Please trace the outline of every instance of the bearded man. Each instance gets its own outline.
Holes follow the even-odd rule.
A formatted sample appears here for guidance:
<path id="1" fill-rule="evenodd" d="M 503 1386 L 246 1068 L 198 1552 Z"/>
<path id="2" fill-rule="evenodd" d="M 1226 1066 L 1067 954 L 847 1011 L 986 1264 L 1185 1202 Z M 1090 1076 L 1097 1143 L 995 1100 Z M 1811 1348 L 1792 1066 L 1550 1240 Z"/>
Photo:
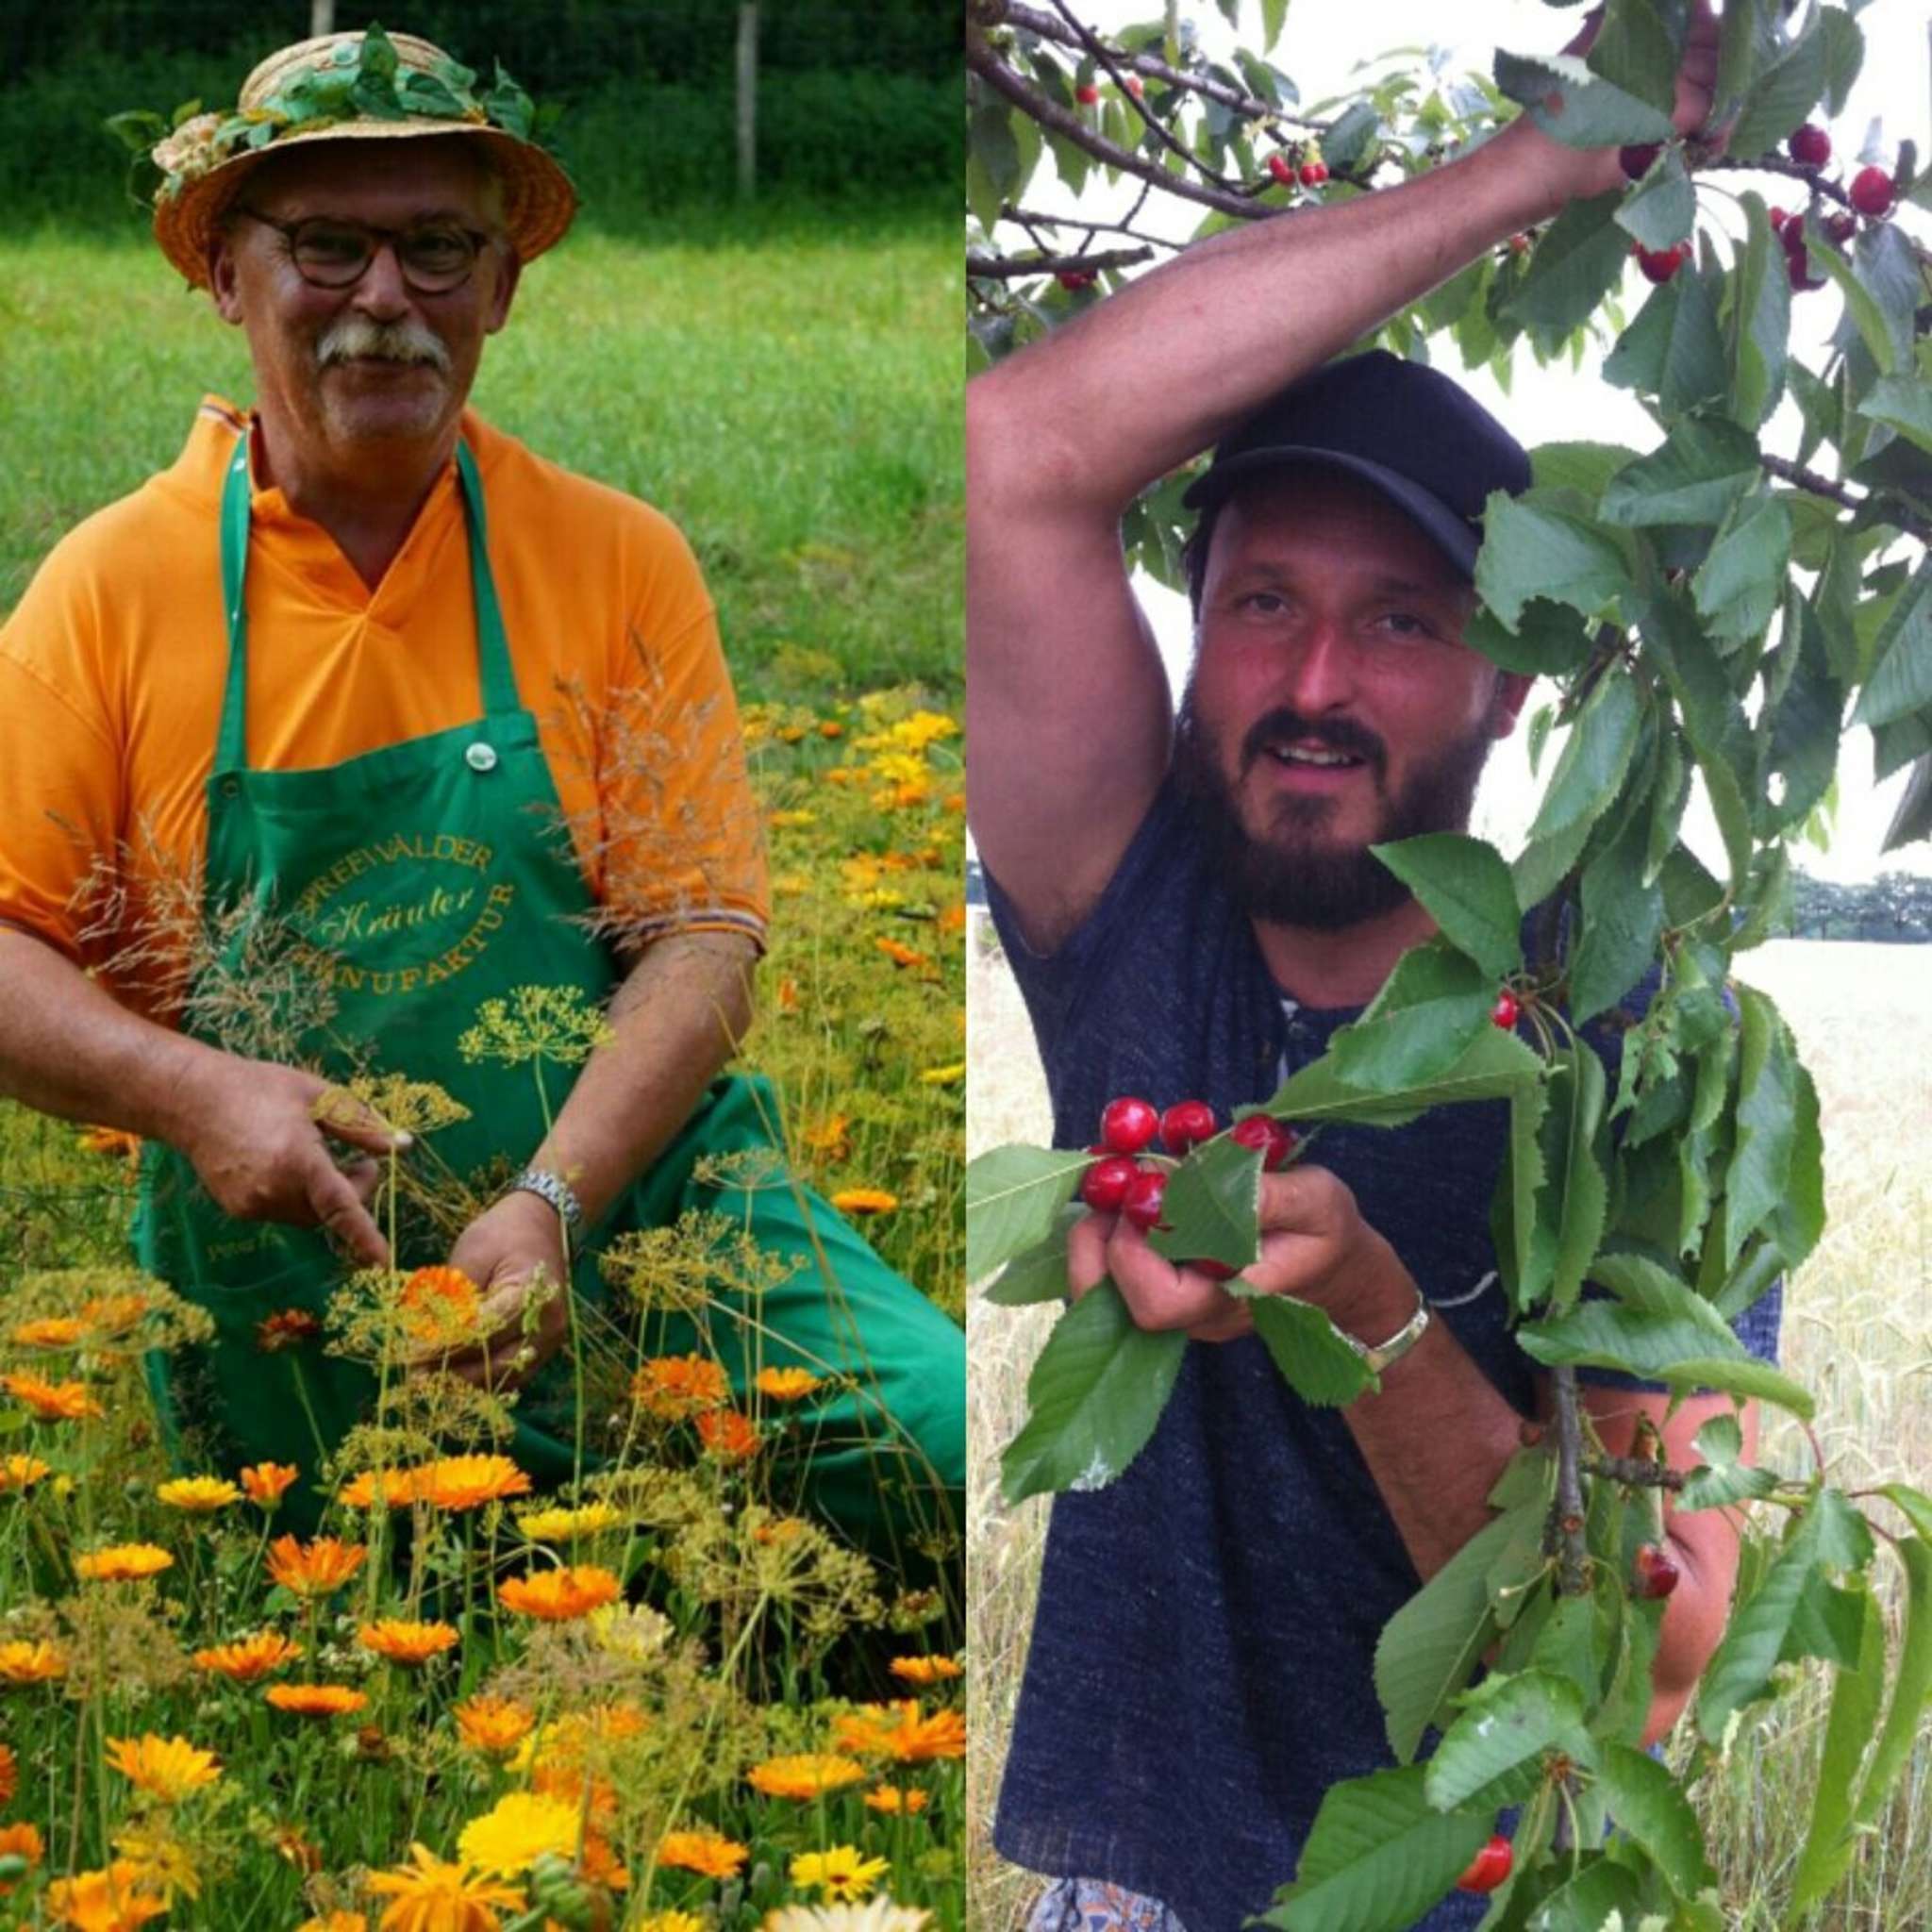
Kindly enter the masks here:
<path id="1" fill-rule="evenodd" d="M 169 261 L 246 335 L 258 388 L 253 408 L 206 398 L 175 466 L 85 523 L 54 550 L 1 634 L 0 1090 L 51 1113 L 124 1127 L 146 1140 L 137 1235 L 141 1263 L 213 1316 L 214 1341 L 154 1374 L 164 1424 L 225 1471 L 268 1458 L 302 1467 L 291 1512 L 313 1522 L 323 1457 L 372 1412 L 375 1384 L 363 1367 L 312 1346 L 291 1373 L 263 1351 L 314 1335 L 348 1264 L 452 1262 L 482 1293 L 480 1328 L 441 1365 L 520 1396 L 509 1451 L 539 1480 L 559 1484 L 595 1463 L 562 1341 L 625 1336 L 597 1259 L 611 1237 L 704 1212 L 753 1242 L 756 1280 L 707 1299 L 704 1266 L 647 1320 L 651 1354 L 712 1348 L 745 1399 L 760 1368 L 804 1367 L 824 1382 L 799 1423 L 806 1494 L 872 1547 L 936 1539 L 963 1476 L 963 1344 L 956 1325 L 774 1163 L 772 1095 L 721 1070 L 745 1028 L 767 909 L 759 829 L 712 607 L 689 545 L 661 513 L 545 460 L 465 408 L 486 340 L 507 325 L 525 264 L 563 237 L 576 199 L 510 83 L 477 96 L 471 74 L 426 42 L 373 31 L 301 42 L 255 70 L 234 113 L 194 119 L 157 147 L 156 236 Z M 369 1206 L 410 1126 L 344 1100 L 341 1084 L 359 1074 L 403 1108 L 436 1087 L 409 1193 Z"/>
<path id="2" fill-rule="evenodd" d="M 1474 153 L 1397 188 L 1215 236 L 976 380 L 968 391 L 971 816 L 995 919 L 1042 1049 L 1059 1146 L 1087 1146 L 1108 1097 L 1208 1101 L 1222 1124 L 1324 1052 L 1433 924 L 1370 845 L 1465 825 L 1484 758 L 1516 724 L 1528 680 L 1504 675 L 1464 641 L 1485 500 L 1529 486 L 1528 458 L 1507 432 L 1442 375 L 1378 352 L 1330 359 L 1507 237 L 1622 182 L 1616 155 L 1560 148 L 1524 118 Z M 1203 1270 L 1166 1263 L 1124 1216 L 1087 1215 L 1069 1239 L 1072 1292 L 1109 1276 L 1139 1324 L 1194 1339 L 1153 1440 L 1110 1487 L 1058 1497 L 994 1840 L 1008 1858 L 1057 1878 L 1035 1908 L 1032 1932 L 1232 1932 L 1291 1879 L 1325 1789 L 1391 1762 L 1372 1668 L 1386 1621 L 1490 1519 L 1486 1499 L 1528 1422 L 1551 1410 L 1548 1377 L 1512 1341 L 1487 1223 L 1506 1130 L 1501 1108 L 1457 1108 L 1392 1131 L 1328 1127 L 1314 1159 L 1262 1180 L 1262 1256 L 1247 1281 L 1318 1303 L 1365 1352 L 1381 1387 L 1338 1411 L 1307 1407 L 1284 1385 L 1241 1303 Z M 1158 655 L 1124 568 L 1118 525 L 1136 494 L 1220 440 L 1191 496 L 1195 658 L 1176 727 Z M 1713 1511 L 1668 1521 L 1683 1579 L 1665 1616 L 1646 1743 L 1669 1730 L 1724 1625 L 1738 1556 L 1732 1527 Z M 1679 1468 L 1721 1396 L 1670 1404 L 1658 1385 L 1585 1370 L 1584 1403 L 1608 1454 L 1625 1454 L 1647 1418 Z M 1699 127 L 1711 101 L 1716 28 L 1700 8 L 1678 88 L 1677 125 Z M 1474 1926 L 1485 1901 L 1457 1894 L 1420 1922 L 1432 1932 Z M 1739 1329 L 1755 1353 L 1774 1356 L 1778 1304 L 1767 1296 Z"/>

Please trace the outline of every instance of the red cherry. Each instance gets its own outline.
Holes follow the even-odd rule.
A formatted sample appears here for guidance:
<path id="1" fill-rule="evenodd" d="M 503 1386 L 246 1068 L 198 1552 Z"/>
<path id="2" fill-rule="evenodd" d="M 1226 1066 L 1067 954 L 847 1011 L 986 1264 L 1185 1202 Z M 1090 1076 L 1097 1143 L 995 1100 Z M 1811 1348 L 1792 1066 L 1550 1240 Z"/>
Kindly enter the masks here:
<path id="1" fill-rule="evenodd" d="M 1655 1545 L 1644 1544 L 1636 1552 L 1633 1589 L 1637 1596 L 1647 1599 L 1667 1598 L 1676 1587 L 1680 1577 L 1679 1567 L 1670 1556 Z"/>
<path id="2" fill-rule="evenodd" d="M 1647 173 L 1661 150 L 1661 143 L 1624 145 L 1619 149 L 1619 160 L 1622 171 L 1627 179 L 1634 181 L 1640 179 Z"/>
<path id="3" fill-rule="evenodd" d="M 1135 1227 L 1145 1233 L 1159 1224 L 1168 1175 L 1163 1170 L 1138 1171 L 1127 1188 L 1121 1208 L 1122 1215 Z"/>
<path id="4" fill-rule="evenodd" d="M 1139 100 L 1144 93 L 1144 84 L 1138 75 L 1128 75 L 1124 83 L 1126 91 Z"/>
<path id="5" fill-rule="evenodd" d="M 1530 236 L 1525 232 L 1517 232 L 1508 238 L 1508 246 L 1513 253 L 1520 256 L 1527 253 L 1532 245 Z"/>
<path id="6" fill-rule="evenodd" d="M 1841 247 L 1853 238 L 1857 231 L 1857 219 L 1849 213 L 1840 212 L 1828 216 L 1824 225 L 1825 234 L 1834 244 Z"/>
<path id="7" fill-rule="evenodd" d="M 1498 1888 L 1509 1875 L 1513 1859 L 1511 1840 L 1500 1835 L 1492 1835 L 1457 1882 L 1457 1889 L 1474 1893 L 1488 1893 Z"/>
<path id="8" fill-rule="evenodd" d="M 1864 168 L 1852 179 L 1847 192 L 1854 208 L 1861 213 L 1874 218 L 1885 215 L 1891 207 L 1894 195 L 1894 184 L 1888 171 L 1874 165 Z"/>
<path id="9" fill-rule="evenodd" d="M 1824 128 L 1807 124 L 1793 132 L 1786 143 L 1792 160 L 1804 165 L 1819 168 L 1830 160 L 1832 150 L 1830 136 Z"/>
<path id="10" fill-rule="evenodd" d="M 1491 1016 L 1491 1022 L 1496 1027 L 1507 1031 L 1514 1028 L 1520 1016 L 1521 1008 L 1517 998 L 1508 989 L 1504 989 L 1499 994 L 1492 1008 Z"/>
<path id="11" fill-rule="evenodd" d="M 1096 1213 L 1112 1213 L 1120 1211 L 1129 1187 L 1140 1172 L 1135 1162 L 1125 1156 L 1109 1155 L 1091 1164 L 1082 1176 L 1079 1192 L 1084 1203 Z"/>
<path id="12" fill-rule="evenodd" d="M 1234 1124 L 1229 1137 L 1238 1144 L 1263 1152 L 1263 1169 L 1272 1173 L 1287 1166 L 1297 1140 L 1294 1129 L 1266 1114 L 1255 1114 Z"/>
<path id="13" fill-rule="evenodd" d="M 1296 171 L 1291 162 L 1281 154 L 1275 153 L 1267 157 L 1267 167 L 1270 174 L 1276 181 L 1286 185 L 1292 185 L 1296 179 Z"/>
<path id="14" fill-rule="evenodd" d="M 1077 103 L 1082 106 L 1093 106 L 1099 104 L 1100 94 L 1098 87 L 1091 84 L 1082 84 L 1075 88 L 1074 96 Z"/>
<path id="15" fill-rule="evenodd" d="M 1774 232 L 1781 236 L 1787 223 L 1791 218 L 1783 208 L 1773 206 L 1769 211 L 1769 221 Z"/>
<path id="16" fill-rule="evenodd" d="M 1653 284 L 1661 285 L 1670 281 L 1690 255 L 1689 247 L 1679 244 L 1661 251 L 1647 251 L 1639 246 L 1633 248 L 1641 272 Z"/>
<path id="17" fill-rule="evenodd" d="M 1797 247 L 1787 252 L 1789 280 L 1793 291 L 1813 291 L 1824 287 L 1825 277 L 1808 274 L 1808 256 L 1801 241 Z"/>
<path id="18" fill-rule="evenodd" d="M 1215 1281 L 1224 1281 L 1233 1277 L 1239 1272 L 1232 1267 L 1210 1258 L 1202 1257 L 1189 1261 L 1185 1265 Z"/>
<path id="19" fill-rule="evenodd" d="M 1212 1109 L 1202 1100 L 1186 1100 L 1170 1107 L 1160 1117 L 1160 1139 L 1174 1156 L 1185 1156 L 1192 1147 L 1212 1138 L 1219 1128 Z"/>
<path id="20" fill-rule="evenodd" d="M 1099 1137 L 1111 1153 L 1127 1156 L 1138 1155 L 1152 1141 L 1159 1128 L 1159 1114 L 1147 1101 L 1135 1097 L 1119 1097 L 1108 1103 L 1101 1117 Z"/>
<path id="21" fill-rule="evenodd" d="M 1325 172 L 1320 162 L 1310 161 L 1303 164 L 1299 171 L 1299 179 L 1302 186 L 1310 187 L 1318 185 L 1324 177 Z"/>
<path id="22" fill-rule="evenodd" d="M 1091 272 L 1060 271 L 1056 277 L 1061 287 L 1071 292 L 1078 292 L 1095 285 L 1097 275 Z"/>

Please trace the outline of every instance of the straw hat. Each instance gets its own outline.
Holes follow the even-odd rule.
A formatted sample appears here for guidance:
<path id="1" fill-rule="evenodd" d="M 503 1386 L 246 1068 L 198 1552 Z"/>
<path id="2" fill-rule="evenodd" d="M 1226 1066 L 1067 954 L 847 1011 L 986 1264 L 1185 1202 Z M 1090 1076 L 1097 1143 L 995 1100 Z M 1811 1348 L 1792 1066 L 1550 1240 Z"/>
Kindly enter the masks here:
<path id="1" fill-rule="evenodd" d="M 375 28 L 308 39 L 272 55 L 248 75 L 232 113 L 199 113 L 153 147 L 151 158 L 163 177 L 155 196 L 155 234 L 162 251 L 192 284 L 205 284 L 208 241 L 242 183 L 264 155 L 302 142 L 461 135 L 483 142 L 504 190 L 509 241 L 525 261 L 551 247 L 567 230 L 576 208 L 576 194 L 560 163 L 531 137 L 532 104 L 498 67 L 494 85 L 480 97 L 470 91 L 475 75 L 425 40 Z"/>

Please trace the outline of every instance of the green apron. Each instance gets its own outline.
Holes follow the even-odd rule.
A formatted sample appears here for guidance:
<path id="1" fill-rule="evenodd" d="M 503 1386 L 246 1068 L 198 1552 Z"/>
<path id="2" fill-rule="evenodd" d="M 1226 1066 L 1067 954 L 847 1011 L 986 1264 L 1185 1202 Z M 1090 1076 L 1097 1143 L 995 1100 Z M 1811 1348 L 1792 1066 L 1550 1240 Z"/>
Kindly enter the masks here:
<path id="1" fill-rule="evenodd" d="M 304 1040 L 303 1059 L 332 1078 L 365 1070 L 439 1083 L 471 1113 L 430 1137 L 436 1155 L 460 1175 L 514 1174 L 545 1138 L 542 1104 L 528 1067 L 466 1062 L 457 1045 L 483 1001 L 525 985 L 574 989 L 601 1005 L 620 977 L 611 955 L 578 923 L 592 902 L 573 858 L 533 715 L 522 706 L 489 559 L 482 485 L 467 445 L 456 457 L 468 534 L 482 704 L 478 720 L 321 769 L 251 770 L 246 752 L 247 631 L 244 588 L 250 517 L 249 442 L 243 436 L 225 477 L 220 557 L 230 655 L 215 758 L 208 784 L 205 903 L 210 931 L 235 929 L 223 970 L 242 972 L 249 921 L 231 918 L 238 905 L 308 949 L 335 982 L 328 1038 Z M 963 1338 L 951 1320 L 889 1269 L 808 1190 L 702 1186 L 691 1174 L 700 1158 L 770 1146 L 776 1111 L 758 1080 L 720 1077 L 671 1146 L 583 1244 L 573 1284 L 584 1306 L 608 1305 L 595 1253 L 613 1231 L 667 1223 L 692 1207 L 732 1217 L 772 1248 L 808 1263 L 741 1321 L 730 1307 L 707 1310 L 706 1336 L 742 1392 L 758 1367 L 796 1362 L 856 1376 L 856 1386 L 814 1413 L 807 1496 L 863 1542 L 893 1546 L 938 1520 L 957 1522 L 963 1477 Z M 148 1142 L 134 1232 L 139 1263 L 213 1315 L 216 1332 L 208 1345 L 148 1360 L 148 1375 L 173 1455 L 227 1472 L 261 1458 L 296 1463 L 304 1477 L 285 1507 L 296 1527 L 319 1518 L 318 1440 L 329 1450 L 374 1407 L 375 1381 L 364 1368 L 308 1342 L 264 1352 L 258 1324 L 284 1309 L 321 1317 L 345 1269 L 321 1231 L 225 1217 L 177 1151 Z M 545 1487 L 568 1479 L 575 1466 L 574 1376 L 560 1354 L 523 1391 L 510 1454 Z M 672 1354 L 697 1344 L 689 1321 L 656 1317 L 643 1351 Z M 445 1260 L 445 1242 L 398 1231 L 398 1266 Z"/>

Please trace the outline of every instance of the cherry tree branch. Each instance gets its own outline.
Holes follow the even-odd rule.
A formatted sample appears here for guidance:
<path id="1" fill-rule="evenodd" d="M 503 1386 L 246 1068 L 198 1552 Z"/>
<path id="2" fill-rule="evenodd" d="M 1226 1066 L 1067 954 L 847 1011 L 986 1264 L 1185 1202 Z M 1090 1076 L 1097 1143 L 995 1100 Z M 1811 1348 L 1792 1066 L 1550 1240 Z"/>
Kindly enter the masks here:
<path id="1" fill-rule="evenodd" d="M 1932 542 L 1932 523 L 1915 516 L 1882 491 L 1862 496 L 1817 473 L 1804 469 L 1789 459 L 1767 454 L 1760 456 L 1760 466 L 1770 475 L 1856 511 L 1877 497 L 1886 514 L 1886 520 L 1921 542 Z"/>
<path id="2" fill-rule="evenodd" d="M 1150 246 L 1176 251 L 1184 245 L 1158 236 L 1150 236 L 1133 227 L 1125 221 L 1097 222 L 1024 208 L 1009 204 L 1002 208 L 1002 218 L 1012 221 L 1028 229 L 1063 227 L 1078 229 L 1092 234 L 1116 233 Z"/>
<path id="3" fill-rule="evenodd" d="M 1579 1396 L 1574 1365 L 1560 1364 L 1552 1369 L 1557 1438 L 1557 1485 L 1550 1520 L 1554 1537 L 1546 1537 L 1546 1548 L 1553 1548 L 1559 1560 L 1559 1595 L 1583 1595 L 1589 1592 L 1589 1564 L 1581 1479 L 1583 1448 Z"/>
<path id="4" fill-rule="evenodd" d="M 1096 272 L 1104 268 L 1121 268 L 1151 259 L 1155 252 L 1148 247 L 1085 254 L 1057 255 L 1045 253 L 1024 258 L 990 256 L 969 251 L 966 261 L 968 275 L 987 279 L 1011 279 L 1039 275 Z"/>

